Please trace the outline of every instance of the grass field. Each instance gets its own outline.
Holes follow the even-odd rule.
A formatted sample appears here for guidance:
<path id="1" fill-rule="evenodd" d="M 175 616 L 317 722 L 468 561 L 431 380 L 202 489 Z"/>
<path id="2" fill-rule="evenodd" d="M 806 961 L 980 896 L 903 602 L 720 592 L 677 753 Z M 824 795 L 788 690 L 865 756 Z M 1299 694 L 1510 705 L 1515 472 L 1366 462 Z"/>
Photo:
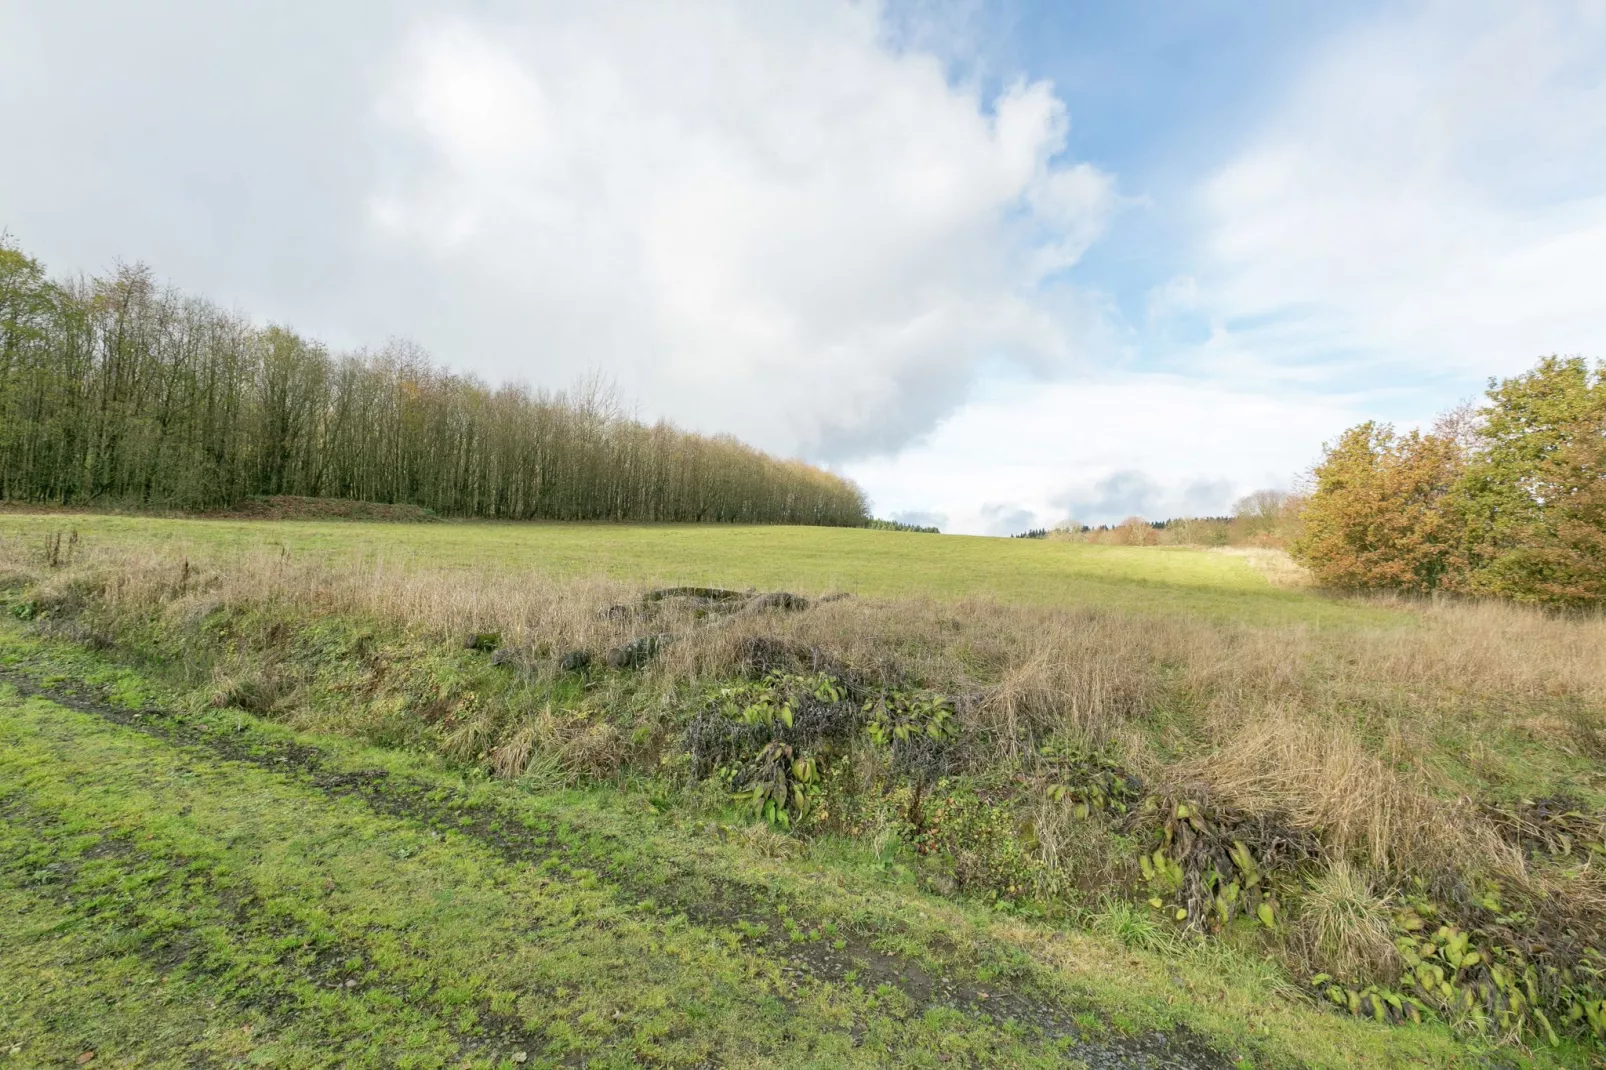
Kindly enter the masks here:
<path id="1" fill-rule="evenodd" d="M 538 792 L 453 773 L 417 758 L 289 732 L 237 710 L 196 712 L 158 684 L 104 659 L 6 631 L 0 640 L 0 1041 L 19 1066 L 71 1065 L 91 1051 L 96 1065 L 453 1066 L 587 1065 L 854 1066 L 1143 1066 L 1151 1056 L 1178 1067 L 1204 1067 L 1291 1061 L 1303 1040 L 1321 1044 L 1308 1066 L 1454 1065 L 1456 1049 L 1439 1029 L 1388 1031 L 1278 1000 L 1276 974 L 1235 956 L 1158 955 L 936 899 L 841 844 L 799 856 L 741 834 L 721 843 L 657 811 L 649 794 L 628 791 Z M 1152 1031 L 1191 1026 L 1198 1039 L 1157 1040 Z"/>
<path id="2" fill-rule="evenodd" d="M 276 522 L 0 512 L 0 537 L 35 541 L 52 532 L 76 531 L 91 543 L 165 547 L 178 552 L 214 554 L 283 546 L 298 555 L 441 568 L 502 568 L 557 577 L 605 576 L 628 582 L 792 589 L 809 595 L 841 590 L 866 596 L 954 599 L 982 597 L 1027 604 L 1116 606 L 1128 610 L 1193 613 L 1251 621 L 1338 624 L 1388 619 L 1387 611 L 1276 588 L 1243 557 L 1189 548 L 1145 548 L 832 528 L 467 522 L 418 524 Z"/>
<path id="3" fill-rule="evenodd" d="M 1598 1061 L 1606 995 L 1593 979 L 1606 916 L 1606 622 L 1500 606 L 1360 602 L 1271 586 L 1242 556 L 849 530 L 191 520 L 7 512 L 0 516 L 0 1050 L 23 1066 L 247 1063 L 293 1066 L 1588 1066 Z M 832 602 L 642 598 L 660 582 L 855 594 Z M 751 786 L 779 776 L 784 812 L 756 820 Z M 603 662 L 648 637 L 647 658 Z"/>

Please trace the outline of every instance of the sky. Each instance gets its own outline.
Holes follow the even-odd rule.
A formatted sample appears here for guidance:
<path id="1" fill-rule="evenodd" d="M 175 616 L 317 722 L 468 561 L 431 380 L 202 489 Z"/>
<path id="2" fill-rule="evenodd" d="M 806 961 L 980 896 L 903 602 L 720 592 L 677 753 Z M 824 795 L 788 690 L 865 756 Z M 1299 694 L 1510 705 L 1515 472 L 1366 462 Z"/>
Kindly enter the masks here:
<path id="1" fill-rule="evenodd" d="M 147 262 L 170 283 L 349 350 L 405 336 L 460 372 L 561 390 L 592 374 L 611 380 L 638 413 L 823 464 L 860 482 L 878 515 L 995 536 L 1059 523 L 1222 514 L 1252 489 L 1293 487 L 1343 428 L 1371 418 L 1414 427 L 1550 353 L 1606 356 L 1606 0 L 1414 3 L 1042 2 L 626 2 L 75 0 L 0 0 L 0 227 L 56 274 L 103 272 L 119 260 Z"/>

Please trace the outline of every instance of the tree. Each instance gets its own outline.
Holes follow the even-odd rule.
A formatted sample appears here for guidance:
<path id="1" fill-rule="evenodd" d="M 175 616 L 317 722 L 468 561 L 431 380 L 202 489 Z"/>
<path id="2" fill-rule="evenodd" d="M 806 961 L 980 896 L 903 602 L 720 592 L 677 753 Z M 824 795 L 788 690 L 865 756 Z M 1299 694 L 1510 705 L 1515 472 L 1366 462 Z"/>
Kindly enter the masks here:
<path id="1" fill-rule="evenodd" d="M 0 498 L 24 489 L 24 481 L 19 478 L 22 466 L 30 465 L 39 445 L 34 418 L 47 385 L 41 377 L 38 360 L 48 336 L 54 305 L 54 291 L 41 265 L 18 250 L 6 234 L 0 233 Z"/>
<path id="2" fill-rule="evenodd" d="M 120 265 L 111 277 L 51 283 L 40 266 L 0 235 L 0 498 L 68 502 L 115 501 L 197 508 L 227 506 L 248 495 L 323 495 L 417 504 L 451 516 L 861 525 L 869 518 L 863 492 L 852 482 L 810 465 L 770 457 L 732 438 L 692 435 L 662 423 L 650 427 L 628 416 L 605 383 L 592 378 L 568 396 L 510 386 L 498 389 L 437 367 L 419 347 L 392 341 L 378 354 L 335 355 L 286 326 L 259 327 L 201 300 L 158 287 L 148 267 Z"/>
<path id="3" fill-rule="evenodd" d="M 1272 489 L 1260 489 L 1238 500 L 1233 507 L 1233 515 L 1229 537 L 1234 542 L 1240 541 L 1257 545 L 1284 546 L 1297 537 L 1304 501 L 1300 495 Z"/>
<path id="4" fill-rule="evenodd" d="M 1259 534 L 1269 532 L 1274 529 L 1280 518 L 1284 504 L 1289 495 L 1284 492 L 1270 489 L 1261 489 L 1253 492 L 1238 500 L 1233 507 L 1233 516 L 1241 523 L 1245 534 Z"/>
<path id="5" fill-rule="evenodd" d="M 1134 515 L 1128 517 L 1119 525 L 1112 529 L 1111 540 L 1115 545 L 1138 546 L 1155 545 L 1158 541 L 1158 535 L 1153 526 L 1143 517 Z"/>
<path id="6" fill-rule="evenodd" d="M 1589 544 L 1600 537 L 1598 513 L 1592 512 L 1600 491 L 1600 439 L 1606 423 L 1606 368 L 1591 369 L 1584 359 L 1551 356 L 1524 374 L 1490 384 L 1466 469 L 1449 504 L 1463 529 L 1466 590 L 1538 602 L 1578 602 L 1601 583 L 1598 575 L 1591 582 Z"/>
<path id="7" fill-rule="evenodd" d="M 1606 602 L 1606 412 L 1596 412 L 1586 421 L 1581 421 L 1568 445 L 1540 466 L 1537 483 L 1547 502 L 1550 521 L 1545 530 L 1545 539 L 1535 552 L 1537 568 L 1530 592 L 1537 600 L 1576 605 Z"/>
<path id="8" fill-rule="evenodd" d="M 1354 589 L 1401 589 L 1422 592 L 1438 589 L 1457 567 L 1461 533 L 1444 503 L 1462 472 L 1463 458 L 1453 439 L 1415 431 L 1399 436 L 1391 426 L 1368 422 L 1345 431 L 1336 444 L 1324 448 L 1324 458 L 1314 471 L 1315 488 L 1303 511 L 1304 531 L 1291 547 L 1291 553 L 1327 586 Z"/>

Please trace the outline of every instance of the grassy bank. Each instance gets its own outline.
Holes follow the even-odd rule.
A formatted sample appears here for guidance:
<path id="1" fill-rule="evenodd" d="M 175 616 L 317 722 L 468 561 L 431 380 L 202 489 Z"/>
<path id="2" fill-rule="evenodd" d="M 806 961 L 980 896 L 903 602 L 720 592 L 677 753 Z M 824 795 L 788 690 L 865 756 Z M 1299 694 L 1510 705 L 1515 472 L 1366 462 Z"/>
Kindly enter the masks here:
<path id="1" fill-rule="evenodd" d="M 458 773 L 430 759 L 287 730 L 236 709 L 217 710 L 96 653 L 0 632 L 0 973 L 7 981 L 0 1036 L 19 1065 L 70 1065 L 92 1051 L 96 1065 L 180 1065 L 227 1060 L 286 1066 L 755 1065 L 1134 1065 L 1161 1055 L 1182 1066 L 1292 1065 L 1304 1042 L 1321 1041 L 1313 1066 L 1456 1065 L 1457 1049 L 1442 1030 L 1386 1031 L 1279 999 L 1276 972 L 1233 954 L 1132 949 L 1112 939 L 1063 932 L 926 894 L 849 844 L 820 842 L 812 850 L 736 826 L 715 837 L 644 790 L 542 790 Z"/>
<path id="2" fill-rule="evenodd" d="M 734 590 L 648 590 L 635 576 L 690 578 L 676 560 L 631 559 L 657 529 L 429 527 L 459 538 L 577 539 L 611 531 L 637 548 L 584 578 L 506 558 L 374 553 L 363 525 L 324 528 L 322 550 L 280 526 L 233 525 L 233 542 L 146 520 L 80 526 L 78 543 L 43 544 L 45 519 L 5 544 L 4 577 L 14 656 L 32 680 L 93 678 L 210 727 L 202 739 L 294 732 L 331 754 L 359 744 L 472 791 L 542 809 L 558 843 L 592 842 L 569 862 L 704 927 L 732 923 L 766 964 L 795 944 L 905 957 L 883 982 L 914 1001 L 898 1021 L 1009 1006 L 1026 1033 L 978 1018 L 962 1061 L 1010 1066 L 1083 1041 L 1188 1025 L 1218 1057 L 1266 1063 L 1453 1065 L 1481 1058 L 1583 1066 L 1592 1056 L 1603 997 L 1595 972 L 1606 901 L 1600 882 L 1606 624 L 1492 605 L 1366 606 L 1271 588 L 1250 571 L 1229 614 L 1185 583 L 1120 579 L 1126 601 L 754 597 Z M 830 1028 L 799 1023 L 797 1061 L 832 1061 Z M 823 958 L 807 963 L 819 984 L 851 986 L 867 967 Z M 752 905 L 758 887 L 794 889 L 778 930 Z M 764 1062 L 775 1049 L 732 1046 L 706 1056 L 722 1063 Z M 740 555 L 725 554 L 729 587 L 756 582 Z M 529 1058 L 564 1057 L 544 1023 Z M 736 881 L 736 912 L 697 913 Z M 992 562 L 1029 586 L 1032 557 Z M 726 1043 L 714 1021 L 685 1027 L 709 1044 Z M 1302 624 L 1250 607 L 1295 606 Z M 619 1055 L 628 1041 L 612 1032 L 596 1051 Z M 705 532 L 726 551 L 741 531 Z"/>

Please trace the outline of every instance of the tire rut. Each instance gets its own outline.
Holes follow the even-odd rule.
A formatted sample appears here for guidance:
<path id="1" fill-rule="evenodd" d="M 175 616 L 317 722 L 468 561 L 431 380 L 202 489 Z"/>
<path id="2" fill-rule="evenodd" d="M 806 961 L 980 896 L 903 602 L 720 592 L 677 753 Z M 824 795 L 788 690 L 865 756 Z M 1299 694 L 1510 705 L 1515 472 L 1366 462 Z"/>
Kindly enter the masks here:
<path id="1" fill-rule="evenodd" d="M 259 1036 L 265 1041 L 305 1011 L 305 1004 L 289 987 L 299 980 L 346 998 L 385 989 L 394 999 L 421 1002 L 408 986 L 388 986 L 383 979 L 364 980 L 344 965 L 354 959 L 374 962 L 373 948 L 361 940 L 321 938 L 306 956 L 304 946 L 279 950 L 270 963 L 253 965 L 253 978 L 261 981 L 263 968 L 280 971 L 282 976 L 268 989 L 243 984 L 231 966 L 188 934 L 165 933 L 154 939 L 144 938 L 130 946 L 134 955 L 160 972 L 182 971 L 220 985 L 218 996 L 240 1010 L 261 1013 L 270 1031 Z M 138 878 L 151 853 L 130 834 L 101 834 L 89 849 L 62 857 L 52 835 L 63 824 L 56 815 L 36 809 L 15 793 L 0 796 L 0 820 L 24 827 L 53 859 L 37 869 L 34 881 L 41 891 L 60 892 L 72 912 L 105 928 L 134 932 L 153 920 L 139 905 L 106 913 L 82 911 L 73 901 L 84 863 L 93 861 L 112 866 L 125 879 Z M 256 886 L 240 875 L 221 882 L 208 872 L 193 869 L 188 855 L 163 855 L 164 876 L 141 881 L 142 894 L 150 898 L 177 898 L 184 913 L 204 912 L 240 948 L 249 943 L 253 933 L 284 937 L 295 931 L 281 918 L 269 918 Z M 444 1008 L 434 1008 L 442 1032 L 456 1048 L 460 1058 L 503 1049 L 541 1049 L 546 1038 L 525 1029 L 515 1017 L 495 1013 L 488 1001 L 482 1000 L 475 1007 L 480 1028 L 470 1032 L 455 1028 Z"/>
<path id="2" fill-rule="evenodd" d="M 498 810 L 488 813 L 460 790 L 380 770 L 333 770 L 321 749 L 304 744 L 227 734 L 181 714 L 154 708 L 136 710 L 114 704 L 89 689 L 42 683 L 13 669 L 0 669 L 0 679 L 25 696 L 41 698 L 112 722 L 171 744 L 196 747 L 223 759 L 247 763 L 308 785 L 333 798 L 353 798 L 380 814 L 468 837 L 507 861 L 591 871 L 613 883 L 621 907 L 681 915 L 706 927 L 741 928 L 751 936 L 744 944 L 773 958 L 793 985 L 813 980 L 842 984 L 857 983 L 869 991 L 886 984 L 900 992 L 910 1015 L 946 1007 L 1001 1024 L 1015 1022 L 1043 1039 L 1063 1041 L 1067 1060 L 1098 1070 L 1225 1070 L 1236 1064 L 1184 1027 L 1140 1036 L 1088 1036 L 1075 1020 L 1076 1013 L 1097 1012 L 1094 1006 L 1069 1004 L 1020 984 L 979 985 L 935 975 L 913 957 L 881 950 L 863 933 L 839 932 L 840 950 L 821 938 L 794 939 L 793 932 L 824 932 L 823 924 L 791 911 L 787 900 L 769 890 L 701 873 L 668 860 L 647 880 L 641 870 L 612 863 L 605 850 L 585 850 L 557 820 L 535 827 Z M 582 833 L 603 848 L 618 837 L 589 830 Z M 784 916 L 793 920 L 792 934 L 775 924 Z"/>

